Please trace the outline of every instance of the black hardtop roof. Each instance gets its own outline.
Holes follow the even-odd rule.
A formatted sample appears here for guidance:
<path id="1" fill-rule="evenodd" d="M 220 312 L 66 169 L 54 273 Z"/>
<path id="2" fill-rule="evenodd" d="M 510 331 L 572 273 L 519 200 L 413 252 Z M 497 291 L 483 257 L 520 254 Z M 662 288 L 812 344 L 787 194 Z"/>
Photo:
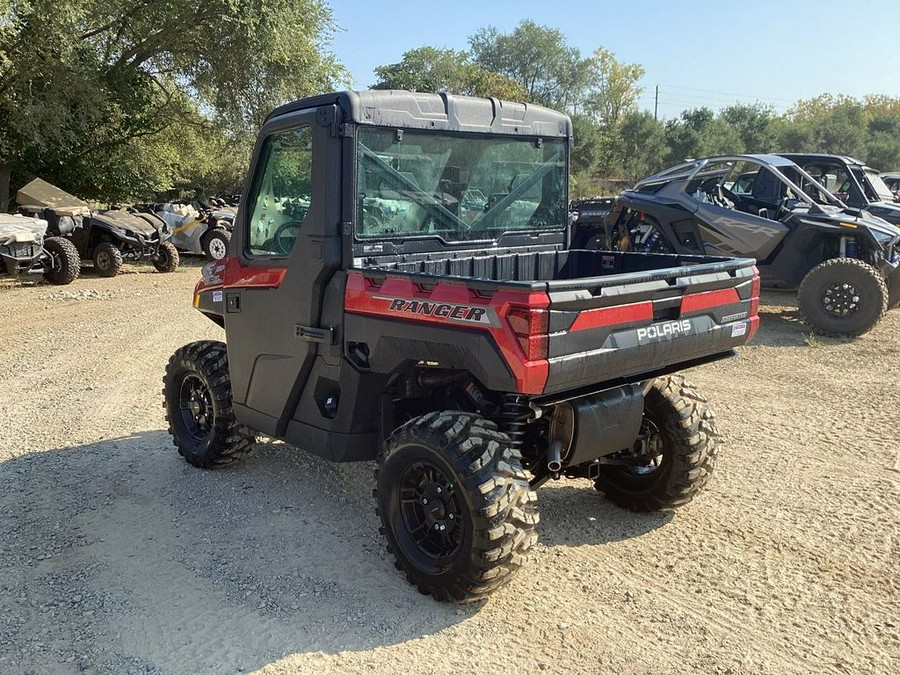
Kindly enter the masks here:
<path id="1" fill-rule="evenodd" d="M 811 161 L 819 160 L 836 161 L 850 165 L 854 165 L 862 167 L 868 167 L 864 162 L 849 156 L 824 153 L 810 153 L 789 152 L 785 153 L 777 153 L 792 160 Z"/>
<path id="2" fill-rule="evenodd" d="M 267 121 L 298 111 L 326 105 L 337 105 L 344 111 L 345 121 L 363 125 L 383 126 L 395 128 L 442 130 L 458 132 L 506 134 L 530 136 L 572 138 L 572 124 L 567 115 L 538 105 L 506 101 L 498 99 L 393 90 L 368 90 L 364 91 L 343 91 L 306 98 L 280 106 L 268 116 Z"/>

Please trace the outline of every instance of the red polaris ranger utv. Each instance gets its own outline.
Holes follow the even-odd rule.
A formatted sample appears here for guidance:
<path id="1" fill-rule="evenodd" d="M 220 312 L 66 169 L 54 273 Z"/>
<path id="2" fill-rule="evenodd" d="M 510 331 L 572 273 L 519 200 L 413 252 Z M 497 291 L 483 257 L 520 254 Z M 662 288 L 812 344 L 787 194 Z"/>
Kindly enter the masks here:
<path id="1" fill-rule="evenodd" d="M 476 600 L 506 583 L 537 539 L 536 488 L 551 478 L 588 478 L 613 502 L 642 512 L 687 504 L 709 479 L 719 442 L 713 414 L 700 392 L 674 372 L 732 355 L 756 331 L 759 279 L 752 259 L 567 250 L 567 170 L 573 129 L 567 116 L 540 107 L 497 100 L 391 91 L 328 94 L 282 106 L 270 115 L 259 136 L 228 256 L 205 266 L 193 306 L 226 330 L 227 343 L 202 340 L 177 350 L 166 367 L 164 395 L 169 431 L 187 462 L 206 469 L 229 465 L 250 450 L 257 431 L 334 461 L 377 460 L 375 498 L 389 548 L 410 582 L 437 599 Z"/>

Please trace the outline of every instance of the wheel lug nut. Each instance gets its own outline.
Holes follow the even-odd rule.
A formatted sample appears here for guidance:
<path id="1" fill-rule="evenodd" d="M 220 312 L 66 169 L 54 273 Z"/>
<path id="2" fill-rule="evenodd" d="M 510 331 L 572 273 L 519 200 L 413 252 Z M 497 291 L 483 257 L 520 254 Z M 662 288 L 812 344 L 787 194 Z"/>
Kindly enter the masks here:
<path id="1" fill-rule="evenodd" d="M 452 513 L 448 515 L 448 518 L 451 520 L 455 519 L 454 518 L 454 516 Z"/>
<path id="2" fill-rule="evenodd" d="M 443 492 L 442 491 L 442 488 L 439 486 L 436 487 L 436 492 L 439 493 Z"/>
<path id="3" fill-rule="evenodd" d="M 428 499 L 426 498 L 422 498 L 422 503 L 423 505 L 427 505 L 428 503 Z"/>

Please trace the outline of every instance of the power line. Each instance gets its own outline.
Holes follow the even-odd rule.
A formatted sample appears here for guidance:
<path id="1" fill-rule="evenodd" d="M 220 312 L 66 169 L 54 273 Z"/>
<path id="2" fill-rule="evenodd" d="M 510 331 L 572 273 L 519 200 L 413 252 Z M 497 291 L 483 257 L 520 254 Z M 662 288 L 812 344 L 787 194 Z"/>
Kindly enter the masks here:
<path id="1" fill-rule="evenodd" d="M 796 100 L 782 98 L 757 96 L 745 94 L 741 94 L 691 87 L 687 87 L 679 85 L 662 84 L 657 86 L 672 89 L 687 91 L 699 92 L 707 94 L 712 94 L 718 97 L 727 97 L 750 98 L 757 100 L 762 100 L 776 102 L 795 103 Z"/>

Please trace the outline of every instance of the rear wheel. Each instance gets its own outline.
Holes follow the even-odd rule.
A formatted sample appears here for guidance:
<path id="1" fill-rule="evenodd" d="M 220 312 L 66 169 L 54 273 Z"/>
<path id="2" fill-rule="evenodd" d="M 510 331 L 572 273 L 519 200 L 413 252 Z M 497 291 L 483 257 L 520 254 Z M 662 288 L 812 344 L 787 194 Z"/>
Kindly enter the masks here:
<path id="1" fill-rule="evenodd" d="M 680 376 L 670 376 L 656 379 L 645 397 L 644 417 L 639 437 L 632 449 L 618 454 L 619 459 L 635 458 L 640 461 L 634 466 L 604 466 L 594 486 L 611 501 L 620 506 L 636 511 L 644 512 L 677 508 L 690 502 L 707 483 L 713 471 L 720 442 L 713 411 L 707 406 L 707 401 L 692 383 Z"/>
<path id="2" fill-rule="evenodd" d="M 80 256 L 75 246 L 69 240 L 59 237 L 49 237 L 44 242 L 44 247 L 51 259 L 50 269 L 45 272 L 45 278 L 51 283 L 58 285 L 68 285 L 78 278 L 80 271 Z"/>
<path id="3" fill-rule="evenodd" d="M 123 264 L 123 258 L 121 252 L 116 246 L 109 242 L 102 242 L 95 247 L 93 253 L 93 260 L 95 269 L 100 276 L 107 277 L 113 277 L 117 275 L 121 269 Z"/>
<path id="4" fill-rule="evenodd" d="M 170 242 L 166 241 L 161 243 L 158 248 L 156 255 L 153 257 L 152 262 L 157 271 L 165 273 L 174 272 L 178 267 L 180 261 L 178 252 L 174 245 Z"/>
<path id="5" fill-rule="evenodd" d="M 804 277 L 798 292 L 798 305 L 807 323 L 818 332 L 829 335 L 858 336 L 871 330 L 881 319 L 887 310 L 889 302 L 888 291 L 882 274 L 874 267 L 860 260 L 852 258 L 834 258 L 817 265 Z"/>
<path id="6" fill-rule="evenodd" d="M 208 260 L 218 260 L 223 258 L 227 255 L 227 250 L 231 237 L 231 232 L 219 228 L 211 230 L 205 237 L 203 244 L 204 252 Z"/>
<path id="7" fill-rule="evenodd" d="M 233 413 L 226 344 L 215 341 L 199 341 L 187 345 L 176 351 L 170 359 L 163 380 L 164 403 L 169 432 L 179 452 L 190 464 L 202 468 L 218 468 L 231 464 L 245 456 L 252 449 L 253 435 L 236 420 Z"/>
<path id="8" fill-rule="evenodd" d="M 523 564 L 528 550 L 537 540 L 535 526 L 538 521 L 535 493 L 530 490 L 519 452 L 509 445 L 509 437 L 498 431 L 495 424 L 475 414 L 454 411 L 430 413 L 414 419 L 395 431 L 387 440 L 378 460 L 376 498 L 383 531 L 397 566 L 420 591 L 439 600 L 474 601 L 504 585 Z"/>

